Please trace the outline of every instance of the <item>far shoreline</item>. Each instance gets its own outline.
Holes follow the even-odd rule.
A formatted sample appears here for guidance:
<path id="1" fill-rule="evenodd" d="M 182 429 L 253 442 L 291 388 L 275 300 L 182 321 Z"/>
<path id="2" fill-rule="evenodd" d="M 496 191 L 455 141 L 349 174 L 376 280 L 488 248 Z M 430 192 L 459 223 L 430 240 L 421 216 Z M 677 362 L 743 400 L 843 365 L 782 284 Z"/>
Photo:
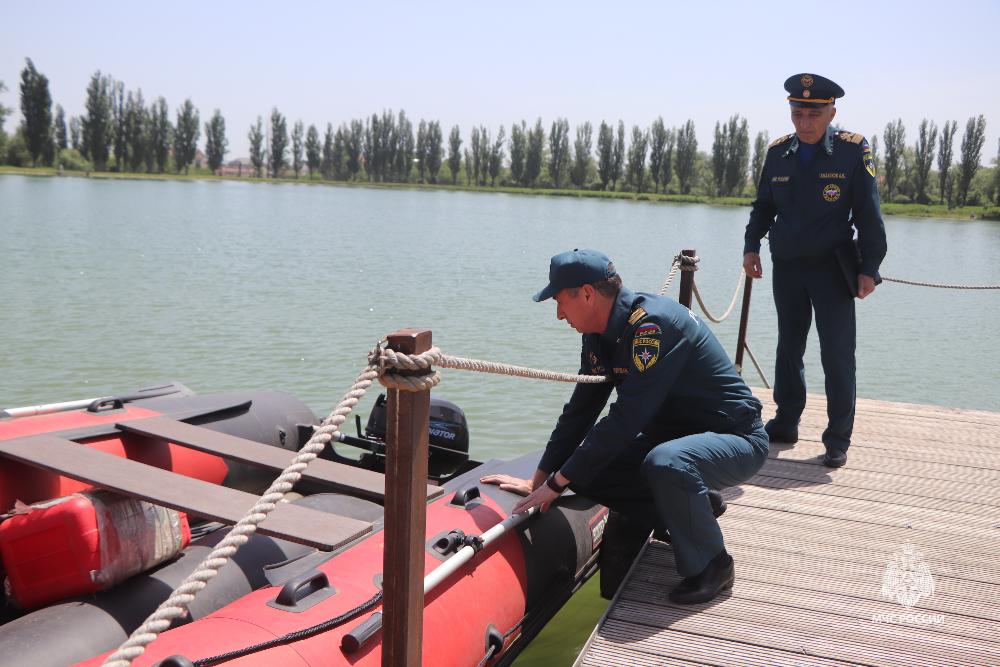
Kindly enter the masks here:
<path id="1" fill-rule="evenodd" d="M 713 197 L 705 195 L 662 194 L 591 190 L 540 188 L 526 188 L 506 186 L 478 186 L 442 183 L 437 184 L 419 183 L 388 183 L 361 181 L 338 181 L 315 178 L 270 178 L 219 176 L 201 169 L 189 174 L 157 173 L 59 171 L 50 167 L 20 167 L 0 166 L 0 175 L 19 175 L 37 177 L 70 177 L 109 180 L 166 180 L 311 185 L 394 190 L 456 191 L 478 193 L 500 193 L 517 195 L 544 196 L 670 203 L 700 204 L 718 206 L 750 206 L 753 197 Z M 1000 206 L 969 206 L 951 209 L 941 204 L 881 203 L 881 210 L 884 215 L 955 220 L 977 220 L 1000 221 Z"/>

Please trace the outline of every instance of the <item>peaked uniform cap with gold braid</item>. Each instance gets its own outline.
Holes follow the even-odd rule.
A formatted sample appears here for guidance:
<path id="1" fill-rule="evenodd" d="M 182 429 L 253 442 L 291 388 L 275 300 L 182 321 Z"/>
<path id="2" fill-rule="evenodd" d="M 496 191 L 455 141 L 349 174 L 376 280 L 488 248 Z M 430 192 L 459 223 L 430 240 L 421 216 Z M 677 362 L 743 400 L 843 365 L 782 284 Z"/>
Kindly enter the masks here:
<path id="1" fill-rule="evenodd" d="M 831 80 L 817 74 L 801 73 L 789 77 L 784 84 L 784 88 L 789 94 L 787 99 L 792 106 L 815 108 L 833 104 L 836 99 L 845 96 L 843 88 Z"/>

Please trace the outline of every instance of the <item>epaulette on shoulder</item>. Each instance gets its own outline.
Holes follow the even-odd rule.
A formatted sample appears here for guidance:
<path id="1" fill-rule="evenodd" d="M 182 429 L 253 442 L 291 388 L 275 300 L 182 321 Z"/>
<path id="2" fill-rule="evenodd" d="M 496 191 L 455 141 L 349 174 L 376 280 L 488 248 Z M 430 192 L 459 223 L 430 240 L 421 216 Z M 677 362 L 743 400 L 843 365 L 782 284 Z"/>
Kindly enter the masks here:
<path id="1" fill-rule="evenodd" d="M 768 147 L 769 149 L 780 145 L 788 142 L 794 137 L 794 133 L 788 134 L 781 137 L 772 142 Z"/>
<path id="2" fill-rule="evenodd" d="M 641 307 L 637 307 L 630 315 L 628 319 L 628 324 L 633 325 L 647 315 L 646 311 Z"/>
<path id="3" fill-rule="evenodd" d="M 835 134 L 835 137 L 840 140 L 856 144 L 860 144 L 864 140 L 864 136 L 862 134 L 845 131 L 840 131 Z"/>

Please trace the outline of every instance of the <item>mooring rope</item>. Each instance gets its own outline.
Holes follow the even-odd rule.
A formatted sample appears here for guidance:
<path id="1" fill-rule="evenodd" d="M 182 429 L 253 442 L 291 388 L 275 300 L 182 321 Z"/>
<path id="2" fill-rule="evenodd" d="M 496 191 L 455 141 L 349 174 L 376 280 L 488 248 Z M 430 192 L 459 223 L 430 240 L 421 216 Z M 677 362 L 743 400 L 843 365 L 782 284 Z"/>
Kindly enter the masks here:
<path id="1" fill-rule="evenodd" d="M 286 467 L 271 484 L 245 516 L 236 523 L 227 535 L 198 566 L 117 650 L 107 657 L 103 664 L 110 667 L 127 667 L 176 619 L 185 615 L 188 607 L 195 597 L 256 531 L 259 526 L 293 487 L 309 464 L 339 432 L 339 428 L 376 379 L 385 387 L 405 391 L 424 391 L 440 383 L 440 373 L 431 366 L 554 381 L 584 383 L 601 383 L 611 381 L 607 376 L 577 375 L 460 357 L 445 355 L 436 347 L 420 354 L 409 355 L 389 349 L 381 340 L 368 355 L 368 363 L 343 398 Z M 395 371 L 421 374 L 405 375 Z"/>
<path id="2" fill-rule="evenodd" d="M 735 290 L 730 303 L 723 315 L 716 317 L 707 309 L 701 296 L 696 282 L 693 283 L 693 293 L 700 307 L 707 319 L 714 323 L 721 323 L 731 314 L 735 306 L 743 284 L 744 270 L 741 268 L 737 278 L 737 282 Z"/>
<path id="3" fill-rule="evenodd" d="M 1000 285 L 968 285 L 950 284 L 926 282 L 914 281 L 882 276 L 883 281 L 907 285 L 944 289 L 967 290 L 1000 290 Z"/>
<path id="4" fill-rule="evenodd" d="M 687 256 L 680 253 L 673 258 L 670 270 L 658 294 L 662 296 L 666 294 L 678 270 L 688 272 L 698 271 L 697 263 L 701 260 L 696 256 Z"/>

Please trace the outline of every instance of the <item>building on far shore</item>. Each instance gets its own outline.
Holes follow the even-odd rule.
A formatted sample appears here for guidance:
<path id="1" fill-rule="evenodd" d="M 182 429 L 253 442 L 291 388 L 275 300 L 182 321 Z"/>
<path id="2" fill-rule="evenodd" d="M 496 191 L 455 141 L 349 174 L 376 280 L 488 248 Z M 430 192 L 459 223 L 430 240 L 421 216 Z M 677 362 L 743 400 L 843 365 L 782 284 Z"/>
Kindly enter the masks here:
<path id="1" fill-rule="evenodd" d="M 250 177 L 254 176 L 254 170 L 253 165 L 249 158 L 242 157 L 230 161 L 224 164 L 219 171 L 219 176 L 240 177 Z"/>

